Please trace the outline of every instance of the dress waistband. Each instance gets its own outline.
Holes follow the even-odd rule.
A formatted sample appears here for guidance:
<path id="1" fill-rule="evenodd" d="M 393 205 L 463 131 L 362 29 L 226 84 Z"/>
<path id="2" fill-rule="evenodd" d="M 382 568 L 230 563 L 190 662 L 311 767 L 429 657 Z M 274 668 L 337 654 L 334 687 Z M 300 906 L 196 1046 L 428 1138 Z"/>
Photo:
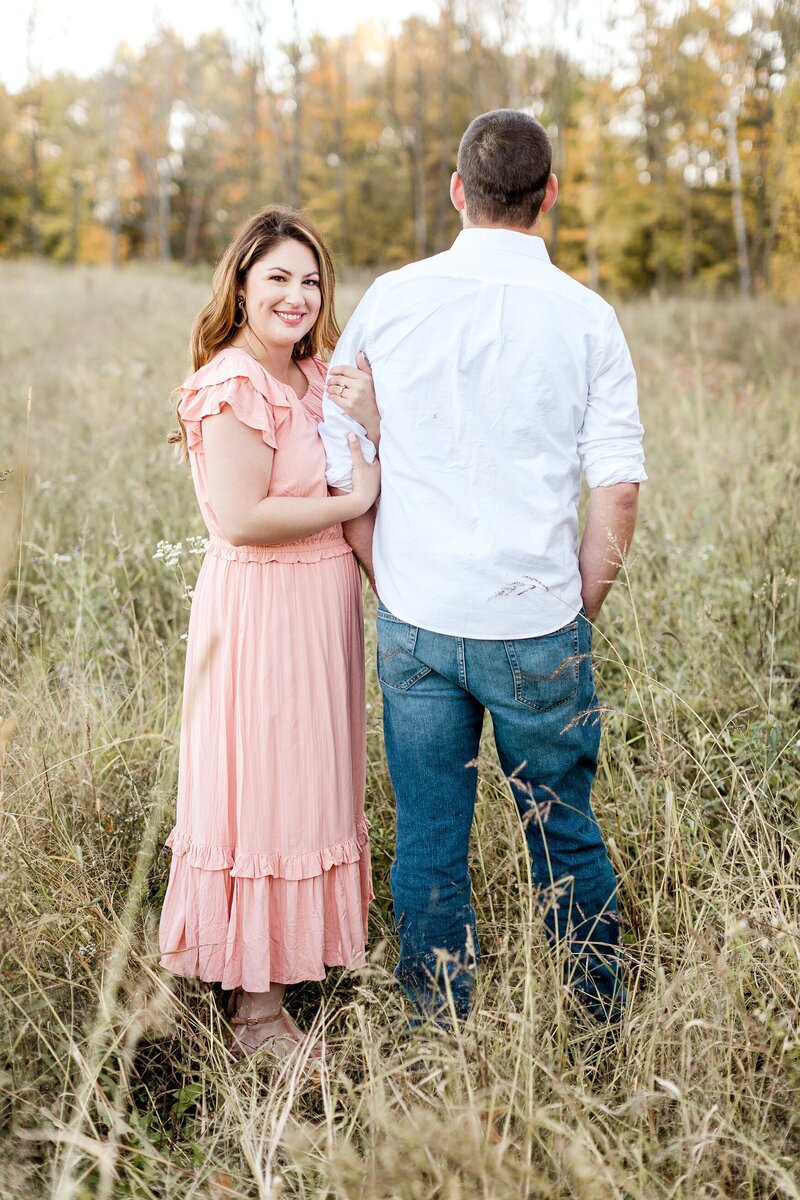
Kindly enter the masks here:
<path id="1" fill-rule="evenodd" d="M 246 563 L 251 562 L 264 563 L 273 562 L 292 563 L 299 562 L 308 563 L 341 556 L 352 552 L 343 535 L 340 526 L 334 526 L 329 529 L 302 539 L 277 545 L 247 545 L 235 546 L 221 538 L 213 537 L 209 539 L 206 551 L 208 555 L 230 561 Z"/>

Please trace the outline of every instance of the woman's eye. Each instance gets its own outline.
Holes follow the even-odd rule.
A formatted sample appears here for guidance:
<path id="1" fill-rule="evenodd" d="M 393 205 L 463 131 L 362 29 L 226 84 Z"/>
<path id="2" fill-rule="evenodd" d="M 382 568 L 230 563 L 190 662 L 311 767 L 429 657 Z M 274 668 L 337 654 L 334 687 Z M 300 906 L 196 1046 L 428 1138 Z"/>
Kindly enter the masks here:
<path id="1" fill-rule="evenodd" d="M 320 281 L 315 279 L 308 279 L 303 282 L 307 285 L 318 288 L 320 285 Z"/>
<path id="2" fill-rule="evenodd" d="M 286 277 L 280 274 L 276 274 L 270 277 L 271 281 L 276 282 L 284 282 Z"/>

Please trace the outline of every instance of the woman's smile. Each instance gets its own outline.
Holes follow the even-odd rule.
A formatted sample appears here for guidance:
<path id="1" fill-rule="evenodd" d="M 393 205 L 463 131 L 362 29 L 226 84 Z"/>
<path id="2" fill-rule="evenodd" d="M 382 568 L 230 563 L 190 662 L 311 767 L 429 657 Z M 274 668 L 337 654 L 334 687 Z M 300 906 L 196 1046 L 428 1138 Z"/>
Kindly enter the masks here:
<path id="1" fill-rule="evenodd" d="M 302 311 L 302 312 L 274 309 L 275 315 L 277 316 L 288 325 L 299 325 L 305 318 L 308 312 Z"/>

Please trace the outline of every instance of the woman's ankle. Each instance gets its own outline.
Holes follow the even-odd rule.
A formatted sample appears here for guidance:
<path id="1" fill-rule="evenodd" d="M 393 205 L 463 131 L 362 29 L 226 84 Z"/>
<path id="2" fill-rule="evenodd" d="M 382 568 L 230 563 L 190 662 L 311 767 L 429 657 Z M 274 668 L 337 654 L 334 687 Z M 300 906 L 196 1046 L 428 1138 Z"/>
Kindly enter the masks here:
<path id="1" fill-rule="evenodd" d="M 279 1016 L 281 1011 L 285 994 L 285 985 L 274 984 L 268 992 L 250 992 L 243 990 L 239 995 L 237 1007 L 237 1014 L 244 1018 Z"/>

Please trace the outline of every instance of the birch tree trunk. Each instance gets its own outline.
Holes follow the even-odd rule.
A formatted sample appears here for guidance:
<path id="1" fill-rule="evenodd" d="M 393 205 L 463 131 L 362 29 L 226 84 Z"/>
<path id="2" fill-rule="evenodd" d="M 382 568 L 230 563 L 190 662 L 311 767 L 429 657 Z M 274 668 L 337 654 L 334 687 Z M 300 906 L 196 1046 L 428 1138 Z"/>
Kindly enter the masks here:
<path id="1" fill-rule="evenodd" d="M 732 91 L 726 113 L 727 154 L 732 192 L 732 213 L 737 252 L 739 287 L 742 295 L 749 296 L 753 294 L 752 278 L 749 259 L 747 232 L 744 209 L 741 167 L 738 143 L 738 114 L 741 101 L 738 93 Z"/>
<path id="2" fill-rule="evenodd" d="M 412 167 L 413 193 L 413 208 L 415 239 L 415 255 L 417 259 L 425 257 L 428 247 L 427 186 L 425 166 L 426 152 L 425 119 L 427 103 L 427 92 L 425 80 L 425 71 L 420 44 L 415 35 L 414 42 L 416 65 L 414 77 L 413 125 L 409 138 L 409 149 Z"/>
<path id="3" fill-rule="evenodd" d="M 171 261 L 170 227 L 171 223 L 171 201 L 172 169 L 169 158 L 165 157 L 158 160 L 156 165 L 157 181 L 157 233 L 158 255 L 161 262 Z"/>
<path id="4" fill-rule="evenodd" d="M 31 253 L 36 256 L 41 255 L 43 250 L 40 223 L 41 201 L 39 171 L 39 105 L 38 100 L 33 100 L 28 107 L 30 123 L 30 175 L 29 198 L 29 241 Z"/>
<path id="5" fill-rule="evenodd" d="M 434 206 L 432 237 L 433 247 L 437 250 L 445 248 L 448 240 L 447 236 L 451 209 L 447 200 L 446 187 L 449 176 L 455 167 L 456 145 L 450 131 L 452 95 L 451 62 L 451 49 L 455 24 L 455 9 L 454 0 L 441 0 L 439 12 L 440 37 L 438 74 L 439 78 L 439 94 L 437 132 L 437 177 L 439 189 Z"/>
<path id="6" fill-rule="evenodd" d="M 302 93 L 300 27 L 296 0 L 291 0 L 291 7 L 293 31 L 293 40 L 289 50 L 289 59 L 292 70 L 291 113 L 290 133 L 288 151 L 287 199 L 290 206 L 299 207 L 301 203 L 302 149 Z"/>
<path id="7" fill-rule="evenodd" d="M 239 0 L 239 5 L 245 17 L 250 37 L 250 45 L 245 70 L 247 81 L 247 114 L 246 119 L 250 135 L 250 154 L 247 166 L 247 174 L 251 195 L 251 205 L 255 202 L 262 174 L 262 165 L 260 127 L 260 93 L 262 88 L 266 94 L 266 67 L 264 50 L 267 19 L 262 0 Z"/>
<path id="8" fill-rule="evenodd" d="M 207 179 L 204 175 L 194 181 L 192 186 L 189 213 L 184 244 L 183 257 L 184 264 L 189 265 L 193 263 L 196 257 L 202 223 L 205 200 L 208 184 Z"/>
<path id="9" fill-rule="evenodd" d="M 335 173 L 340 234 L 339 241 L 342 257 L 346 263 L 352 260 L 353 241 L 350 230 L 347 182 L 346 139 L 345 117 L 348 104 L 348 61 L 349 35 L 343 35 L 337 41 L 335 61 L 336 66 L 334 131 L 336 164 Z"/>
<path id="10" fill-rule="evenodd" d="M 30 176 L 28 198 L 29 205 L 28 220 L 28 231 L 29 251 L 36 256 L 40 255 L 43 250 L 40 222 L 41 214 L 41 202 L 39 168 L 39 116 L 41 100 L 38 88 L 39 72 L 34 66 L 34 52 L 38 15 L 38 5 L 35 1 L 30 7 L 26 23 L 26 70 L 30 99 L 25 110 L 30 138 L 29 147 L 29 162 Z"/>

